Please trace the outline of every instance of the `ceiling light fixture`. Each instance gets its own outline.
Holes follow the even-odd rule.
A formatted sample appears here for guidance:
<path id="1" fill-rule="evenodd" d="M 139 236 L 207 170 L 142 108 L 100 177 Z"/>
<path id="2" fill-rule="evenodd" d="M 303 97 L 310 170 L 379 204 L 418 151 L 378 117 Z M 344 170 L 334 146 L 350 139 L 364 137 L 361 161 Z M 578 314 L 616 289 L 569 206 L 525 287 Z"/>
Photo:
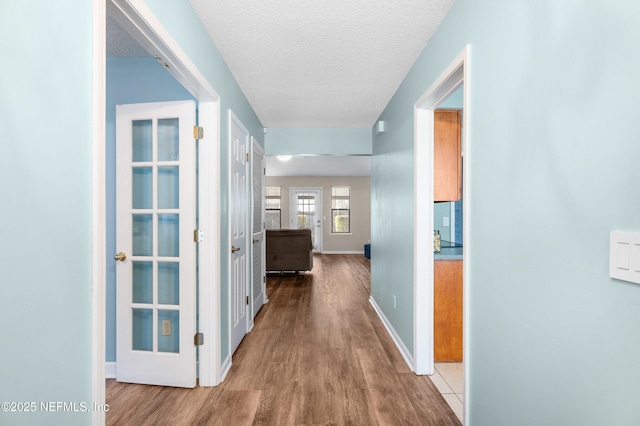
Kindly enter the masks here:
<path id="1" fill-rule="evenodd" d="M 277 158 L 281 161 L 289 161 L 292 157 L 292 155 L 278 155 Z"/>

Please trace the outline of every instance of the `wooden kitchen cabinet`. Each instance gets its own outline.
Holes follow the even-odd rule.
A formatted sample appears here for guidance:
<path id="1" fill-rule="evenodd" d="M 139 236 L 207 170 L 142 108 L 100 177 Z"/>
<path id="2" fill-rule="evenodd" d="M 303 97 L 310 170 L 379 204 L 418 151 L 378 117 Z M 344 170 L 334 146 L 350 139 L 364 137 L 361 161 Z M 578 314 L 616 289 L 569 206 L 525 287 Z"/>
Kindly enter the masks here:
<path id="1" fill-rule="evenodd" d="M 462 327 L 463 317 L 463 275 L 462 260 L 435 260 L 434 265 L 434 358 L 436 362 L 462 362 L 462 355 L 463 331 Z"/>
<path id="2" fill-rule="evenodd" d="M 436 110 L 434 113 L 434 201 L 457 201 L 461 199 L 462 177 L 461 132 L 461 110 Z"/>

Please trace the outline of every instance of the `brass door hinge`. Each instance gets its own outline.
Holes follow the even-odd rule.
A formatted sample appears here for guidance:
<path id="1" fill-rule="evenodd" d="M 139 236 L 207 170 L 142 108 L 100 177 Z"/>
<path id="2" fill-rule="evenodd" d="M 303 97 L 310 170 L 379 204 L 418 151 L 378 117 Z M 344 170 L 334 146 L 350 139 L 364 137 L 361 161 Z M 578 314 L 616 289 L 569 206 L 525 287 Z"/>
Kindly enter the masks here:
<path id="1" fill-rule="evenodd" d="M 193 128 L 193 135 L 194 139 L 203 139 L 203 127 L 195 126 Z"/>
<path id="2" fill-rule="evenodd" d="M 202 230 L 198 229 L 197 229 L 195 230 L 194 231 L 194 242 L 197 243 L 202 242 L 204 238 L 204 234 Z"/>
<path id="3" fill-rule="evenodd" d="M 249 305 L 249 296 L 246 296 L 246 304 Z"/>
<path id="4" fill-rule="evenodd" d="M 246 153 L 245 155 L 245 159 L 248 164 L 249 161 L 249 153 Z"/>
<path id="5" fill-rule="evenodd" d="M 204 344 L 204 334 L 202 333 L 196 333 L 194 336 L 194 345 L 196 346 L 200 346 Z"/>

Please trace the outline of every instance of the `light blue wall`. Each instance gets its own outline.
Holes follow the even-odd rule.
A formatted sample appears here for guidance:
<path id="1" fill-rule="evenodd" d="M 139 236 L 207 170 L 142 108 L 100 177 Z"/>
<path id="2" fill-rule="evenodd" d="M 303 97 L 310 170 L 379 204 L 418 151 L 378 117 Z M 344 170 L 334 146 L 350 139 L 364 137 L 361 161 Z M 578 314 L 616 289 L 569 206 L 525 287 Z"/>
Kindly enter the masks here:
<path id="1" fill-rule="evenodd" d="M 229 300 L 229 233 L 228 220 L 229 192 L 228 188 L 229 180 L 229 129 L 228 110 L 231 109 L 258 142 L 264 147 L 264 129 L 227 66 L 187 0 L 145 0 L 145 2 L 205 77 L 220 95 L 221 125 L 221 143 L 220 147 L 221 163 L 221 186 L 220 190 L 221 202 L 221 260 L 221 291 L 220 296 L 222 301 Z M 229 354 L 229 306 L 222 302 L 221 316 L 222 340 L 221 354 L 223 361 Z"/>
<path id="2" fill-rule="evenodd" d="M 438 108 L 442 108 L 461 109 L 463 108 L 464 94 L 464 88 L 460 87 L 439 105 Z"/>
<path id="3" fill-rule="evenodd" d="M 371 155 L 372 149 L 371 129 L 367 128 L 268 128 L 265 136 L 266 154 L 271 155 L 285 154 L 298 155 Z"/>
<path id="4" fill-rule="evenodd" d="M 106 80 L 106 128 L 107 210 L 107 254 L 115 253 L 119 251 L 115 244 L 116 235 L 115 176 L 116 165 L 115 158 L 116 105 L 123 104 L 180 100 L 194 100 L 193 96 L 168 73 L 154 58 L 107 58 Z M 107 262 L 106 303 L 106 362 L 116 362 L 116 262 L 110 258 Z"/>
<path id="5" fill-rule="evenodd" d="M 640 4 L 623 0 L 602 1 L 498 0 L 484 2 L 457 0 L 382 115 L 390 130 L 375 141 L 372 180 L 372 294 L 407 345 L 412 348 L 413 281 L 413 105 L 468 42 L 471 46 L 469 132 L 470 197 L 464 207 L 471 217 L 467 237 L 469 274 L 468 291 L 469 395 L 470 425 L 640 425 L 640 364 L 634 360 L 640 351 L 640 286 L 608 278 L 608 240 L 611 229 L 640 231 L 640 198 L 639 194 L 640 122 L 636 117 L 640 86 L 634 83 L 640 72 L 640 10 Z M 391 292 L 398 292 L 398 310 L 392 308 Z"/>
<path id="6" fill-rule="evenodd" d="M 0 425 L 85 425 L 90 423 L 90 412 L 41 412 L 39 402 L 58 401 L 91 403 L 92 307 L 92 227 L 91 223 L 92 101 L 91 1 L 79 0 L 56 2 L 37 0 L 28 2 L 3 2 L 0 8 L 0 45 L 5 61 L 0 80 L 0 260 L 0 317 L 3 323 L 0 329 L 0 401 L 37 402 L 37 413 L 0 412 Z"/>

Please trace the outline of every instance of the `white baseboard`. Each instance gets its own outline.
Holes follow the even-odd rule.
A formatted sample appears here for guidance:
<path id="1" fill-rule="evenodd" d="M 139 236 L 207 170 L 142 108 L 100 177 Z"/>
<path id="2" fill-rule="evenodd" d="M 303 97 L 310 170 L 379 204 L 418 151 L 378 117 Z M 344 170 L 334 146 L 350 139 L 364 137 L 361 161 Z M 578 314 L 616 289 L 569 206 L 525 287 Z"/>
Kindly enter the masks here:
<path id="1" fill-rule="evenodd" d="M 322 251 L 321 254 L 357 254 L 364 255 L 364 251 Z"/>
<path id="2" fill-rule="evenodd" d="M 116 362 L 106 362 L 105 371 L 105 375 L 106 379 L 115 379 L 116 377 Z"/>
<path id="3" fill-rule="evenodd" d="M 224 381 L 227 375 L 230 370 L 232 365 L 231 360 L 231 356 L 228 356 L 223 363 L 221 367 L 221 371 L 220 382 Z"/>
<path id="4" fill-rule="evenodd" d="M 404 344 L 401 339 L 376 302 L 371 295 L 369 300 L 390 335 L 411 371 L 415 371 L 414 362 L 413 356 Z"/>

